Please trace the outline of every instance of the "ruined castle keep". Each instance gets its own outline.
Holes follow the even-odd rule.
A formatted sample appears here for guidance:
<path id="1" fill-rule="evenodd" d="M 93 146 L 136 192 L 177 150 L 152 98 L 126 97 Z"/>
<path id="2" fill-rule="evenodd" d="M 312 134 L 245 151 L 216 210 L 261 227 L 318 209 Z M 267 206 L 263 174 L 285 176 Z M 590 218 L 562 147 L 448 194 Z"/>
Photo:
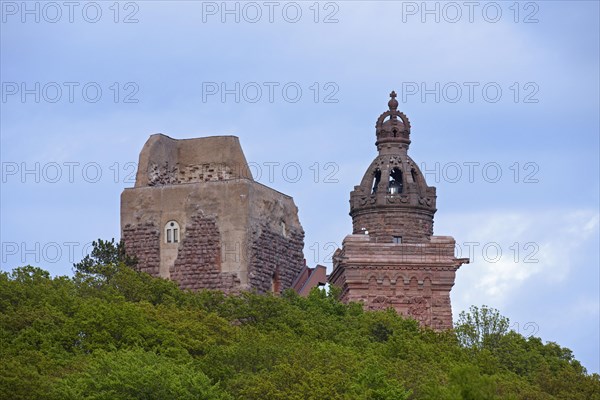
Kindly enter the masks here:
<path id="1" fill-rule="evenodd" d="M 229 292 L 254 289 L 260 292 L 279 292 L 293 285 L 296 278 L 305 267 L 303 256 L 304 232 L 298 218 L 297 209 L 292 198 L 254 181 L 237 137 L 223 136 L 176 140 L 161 134 L 154 134 L 147 140 L 140 154 L 135 186 L 124 190 L 121 196 L 121 232 L 127 251 L 138 258 L 137 268 L 152 275 L 174 280 L 182 289 L 217 289 Z"/>
<path id="2" fill-rule="evenodd" d="M 452 328 L 450 292 L 454 283 L 456 270 L 464 263 L 468 263 L 468 259 L 454 257 L 455 240 L 448 236 L 433 236 L 433 218 L 436 211 L 436 188 L 428 186 L 418 166 L 407 154 L 410 143 L 411 126 L 407 116 L 397 110 L 396 94 L 392 91 L 388 111 L 381 114 L 376 123 L 376 146 L 379 153 L 368 168 L 361 181 L 350 194 L 350 213 L 353 223 L 353 233 L 344 239 L 342 248 L 335 252 L 333 258 L 333 270 L 329 277 L 329 283 L 342 289 L 342 300 L 363 302 L 366 309 L 373 310 L 392 307 L 400 314 L 417 319 L 422 324 L 438 330 Z"/>

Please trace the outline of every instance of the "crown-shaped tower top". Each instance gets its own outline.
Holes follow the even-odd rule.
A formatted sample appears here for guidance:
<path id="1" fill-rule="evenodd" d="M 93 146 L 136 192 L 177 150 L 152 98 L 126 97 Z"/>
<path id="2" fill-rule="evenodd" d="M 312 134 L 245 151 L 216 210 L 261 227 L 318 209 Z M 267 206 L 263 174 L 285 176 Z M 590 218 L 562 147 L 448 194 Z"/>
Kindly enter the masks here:
<path id="1" fill-rule="evenodd" d="M 396 99 L 396 91 L 390 92 L 390 99 L 388 103 L 389 110 L 381 114 L 376 123 L 376 134 L 377 138 L 376 145 L 380 154 L 398 154 L 399 152 L 405 154 L 410 144 L 410 122 L 407 116 L 403 113 L 397 110 L 398 106 L 398 102 Z"/>

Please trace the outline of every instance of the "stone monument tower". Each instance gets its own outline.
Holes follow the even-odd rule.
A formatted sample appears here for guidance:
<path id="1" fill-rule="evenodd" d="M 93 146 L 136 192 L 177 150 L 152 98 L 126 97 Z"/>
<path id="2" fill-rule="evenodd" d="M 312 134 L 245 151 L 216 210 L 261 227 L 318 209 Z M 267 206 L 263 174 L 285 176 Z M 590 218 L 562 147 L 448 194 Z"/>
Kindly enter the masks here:
<path id="1" fill-rule="evenodd" d="M 342 301 L 360 301 L 370 310 L 392 307 L 400 314 L 417 319 L 422 324 L 439 330 L 452 328 L 452 316 L 449 292 L 454 284 L 456 270 L 469 259 L 454 257 L 455 240 L 448 236 L 433 236 L 433 218 L 436 211 L 436 188 L 428 186 L 418 166 L 407 154 L 410 143 L 411 126 L 407 116 L 397 110 L 396 92 L 392 92 L 388 110 L 379 116 L 376 125 L 376 146 L 379 153 L 365 173 L 360 184 L 350 193 L 350 215 L 353 221 L 353 233 L 344 239 L 342 248 L 335 251 L 333 259 L 333 270 L 329 278 L 330 283 L 341 288 Z"/>

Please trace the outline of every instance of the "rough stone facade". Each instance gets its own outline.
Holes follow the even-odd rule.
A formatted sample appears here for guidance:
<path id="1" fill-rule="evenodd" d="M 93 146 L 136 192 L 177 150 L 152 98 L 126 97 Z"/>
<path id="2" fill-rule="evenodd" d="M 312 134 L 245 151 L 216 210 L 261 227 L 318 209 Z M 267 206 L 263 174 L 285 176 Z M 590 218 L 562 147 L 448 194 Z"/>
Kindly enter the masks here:
<path id="1" fill-rule="evenodd" d="M 285 268 L 286 265 L 304 265 L 303 248 L 303 243 L 304 233 L 297 230 L 290 230 L 284 236 L 278 232 L 274 232 L 265 224 L 259 224 L 253 235 L 249 267 L 249 279 L 251 286 L 261 292 L 266 292 L 273 291 L 279 293 L 282 288 L 287 288 L 291 287 L 300 270 L 288 268 Z"/>
<path id="2" fill-rule="evenodd" d="M 128 224 L 122 228 L 122 238 L 127 245 L 127 251 L 131 254 L 135 254 L 138 259 L 138 265 L 141 271 L 145 272 L 152 275 L 158 275 L 160 270 L 159 231 L 157 226 L 151 221 L 134 225 Z"/>
<path id="3" fill-rule="evenodd" d="M 217 289 L 227 292 L 236 291 L 240 284 L 240 280 L 235 273 L 221 272 L 218 267 L 221 263 L 221 249 L 220 234 L 216 218 L 199 215 L 190 217 L 190 224 L 186 229 L 186 234 L 181 242 L 177 257 L 169 272 L 170 279 L 178 282 L 181 288 L 193 290 L 204 289 Z"/>
<path id="4" fill-rule="evenodd" d="M 121 219 L 122 237 L 128 252 L 138 257 L 138 268 L 153 275 L 174 280 L 185 290 L 216 289 L 228 292 L 250 290 L 279 292 L 290 287 L 304 266 L 303 251 L 304 232 L 298 219 L 297 210 L 292 198 L 256 182 L 252 178 L 237 137 L 226 136 L 176 140 L 161 134 L 150 136 L 142 150 L 134 188 L 125 189 L 121 197 Z"/>
<path id="5" fill-rule="evenodd" d="M 410 123 L 407 117 L 397 110 L 396 94 L 392 92 L 388 110 L 380 116 L 376 124 L 377 147 L 379 154 L 368 168 L 361 182 L 350 194 L 350 215 L 353 220 L 353 234 L 346 237 L 343 242 L 343 247 L 334 253 L 333 270 L 329 278 L 330 283 L 342 289 L 342 301 L 362 301 L 366 309 L 372 310 L 392 307 L 400 314 L 414 318 L 424 325 L 440 330 L 452 328 L 450 292 L 454 282 L 456 270 L 469 259 L 458 259 L 454 257 L 455 240 L 446 236 L 433 236 L 433 218 L 436 211 L 436 188 L 428 186 L 418 166 L 407 154 L 410 143 Z"/>

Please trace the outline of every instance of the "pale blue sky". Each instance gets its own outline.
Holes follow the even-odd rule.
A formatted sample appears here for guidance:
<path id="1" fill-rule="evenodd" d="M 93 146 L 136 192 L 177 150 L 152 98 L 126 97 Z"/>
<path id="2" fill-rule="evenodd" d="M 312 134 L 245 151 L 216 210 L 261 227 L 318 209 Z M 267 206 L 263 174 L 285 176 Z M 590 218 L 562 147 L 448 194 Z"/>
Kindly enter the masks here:
<path id="1" fill-rule="evenodd" d="M 119 195 L 133 183 L 128 177 L 149 134 L 160 132 L 176 138 L 231 134 L 239 136 L 247 158 L 261 175 L 259 181 L 294 197 L 306 235 L 305 256 L 309 264 L 328 263 L 327 256 L 351 231 L 348 195 L 376 154 L 374 123 L 387 106 L 389 91 L 398 91 L 401 110 L 412 120 L 412 142 L 409 154 L 421 165 L 430 185 L 439 188 L 434 234 L 454 236 L 466 257 L 472 247 L 473 262 L 460 268 L 452 295 L 454 316 L 472 304 L 494 306 L 513 321 L 514 329 L 568 346 L 590 371 L 599 371 L 599 2 L 476 2 L 471 10 L 463 3 L 429 2 L 425 11 L 421 2 L 275 2 L 271 10 L 266 2 L 226 4 L 231 13 L 223 13 L 222 2 L 155 1 L 115 2 L 75 2 L 71 10 L 61 2 L 19 2 L 1 1 L 1 147 L 2 169 L 1 212 L 2 270 L 28 263 L 38 265 L 56 274 L 71 274 L 72 258 L 79 261 L 84 245 L 97 238 L 119 237 Z M 221 84 L 233 91 L 221 100 Z M 273 165 L 275 175 L 270 180 L 268 166 Z M 303 94 L 293 103 L 298 87 Z M 298 165 L 303 175 L 295 179 Z"/>

